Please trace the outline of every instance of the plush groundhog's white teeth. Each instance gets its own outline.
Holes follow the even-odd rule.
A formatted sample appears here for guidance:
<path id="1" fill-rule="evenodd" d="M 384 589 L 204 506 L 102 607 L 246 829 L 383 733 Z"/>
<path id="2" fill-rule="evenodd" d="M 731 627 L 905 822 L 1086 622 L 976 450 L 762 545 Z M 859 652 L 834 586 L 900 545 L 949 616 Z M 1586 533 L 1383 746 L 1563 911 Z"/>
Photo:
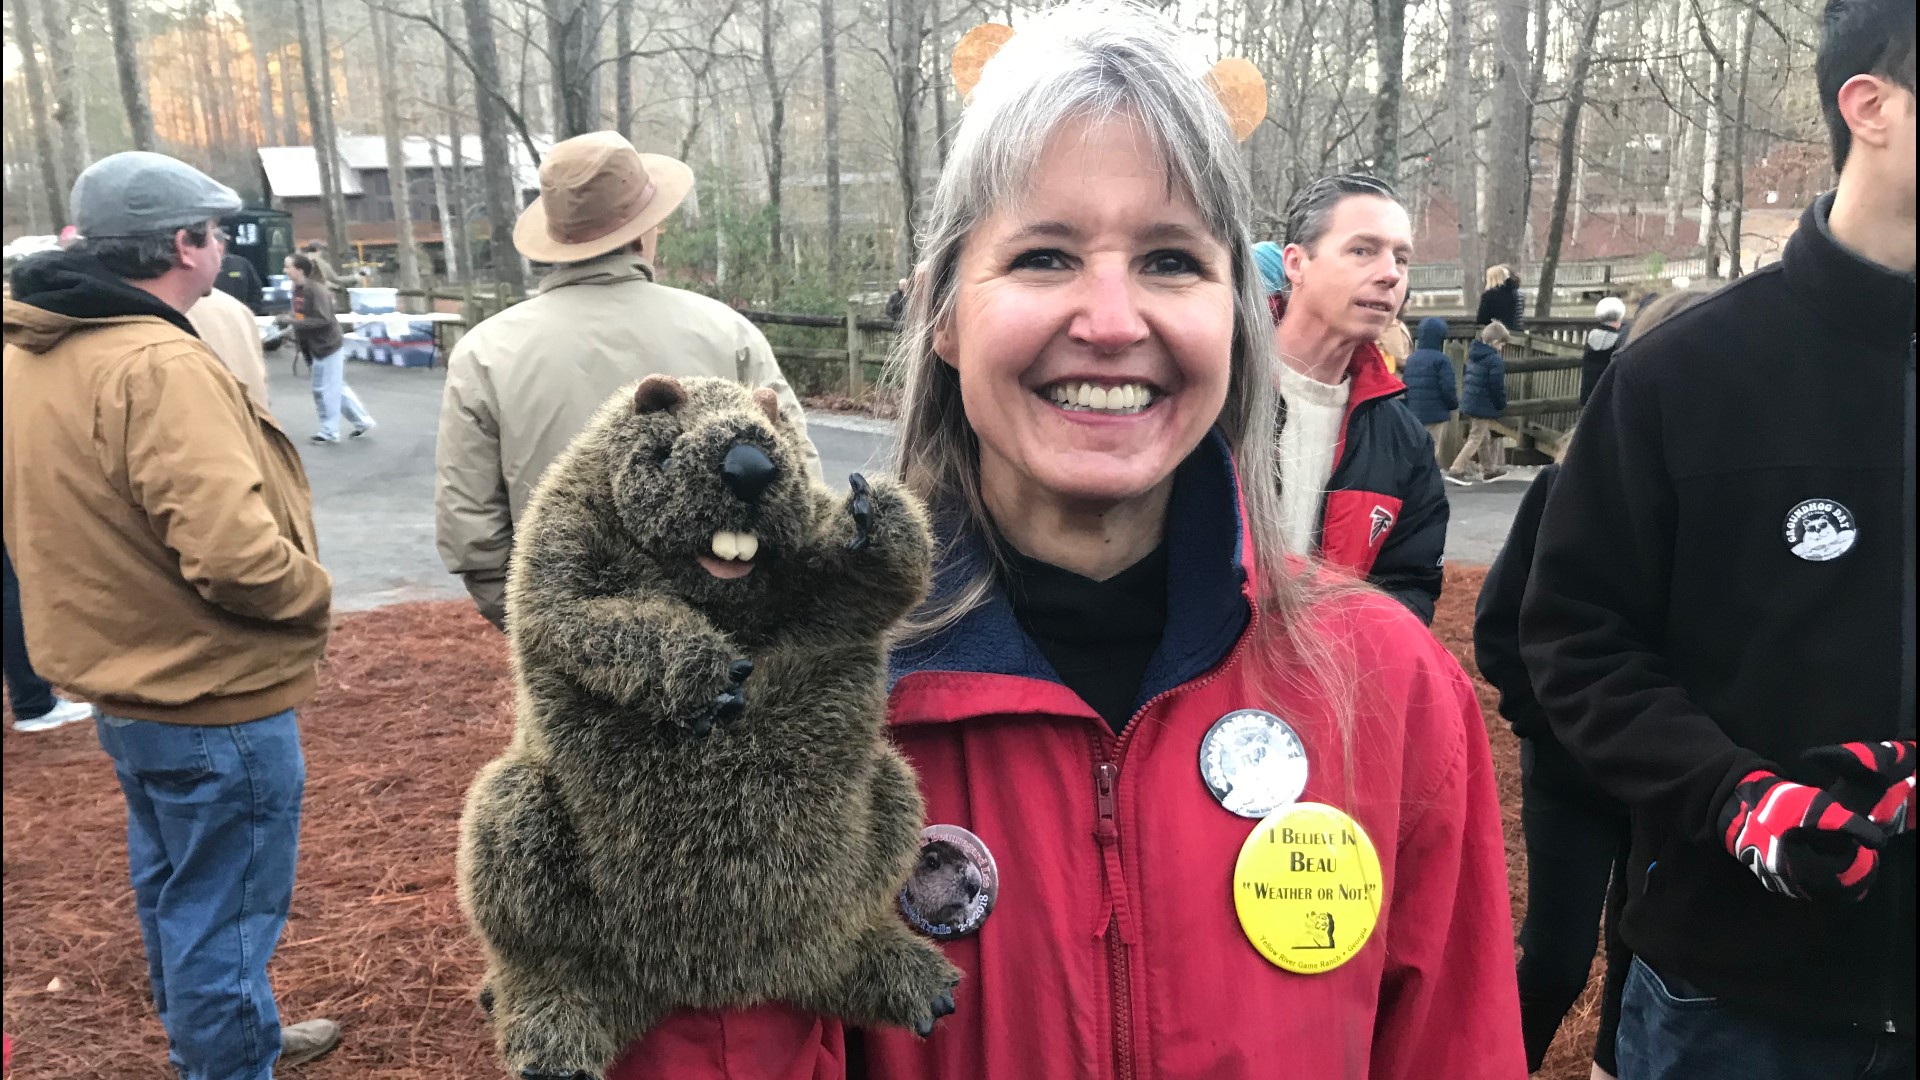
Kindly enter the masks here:
<path id="1" fill-rule="evenodd" d="M 751 533 L 736 533 L 737 558 L 741 561 L 752 561 L 757 553 L 758 545 L 757 537 Z"/>
<path id="2" fill-rule="evenodd" d="M 1153 401 L 1152 391 L 1142 384 L 1126 384 L 1121 386 L 1103 387 L 1088 383 L 1064 383 L 1051 385 L 1043 392 L 1053 403 L 1069 411 L 1097 411 L 1112 414 L 1131 414 L 1146 409 Z"/>
<path id="3" fill-rule="evenodd" d="M 758 540 L 754 534 L 746 532 L 734 532 L 724 530 L 715 532 L 712 539 L 712 554 L 722 560 L 730 560 L 751 561 L 758 552 Z"/>

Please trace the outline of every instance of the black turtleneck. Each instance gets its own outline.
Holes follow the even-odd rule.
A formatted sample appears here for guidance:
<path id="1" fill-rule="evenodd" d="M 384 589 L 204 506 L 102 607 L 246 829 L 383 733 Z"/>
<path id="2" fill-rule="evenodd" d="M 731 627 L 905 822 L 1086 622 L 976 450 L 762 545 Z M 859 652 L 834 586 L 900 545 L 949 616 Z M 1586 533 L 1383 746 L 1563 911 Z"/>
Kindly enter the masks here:
<path id="1" fill-rule="evenodd" d="M 1120 734 L 1132 716 L 1146 667 L 1160 644 L 1167 619 L 1168 546 L 1165 541 L 1138 562 L 1105 581 L 1096 581 L 1026 556 L 1005 545 L 1008 556 L 1006 579 L 1008 598 L 1021 627 L 1030 636 L 1062 680 Z"/>

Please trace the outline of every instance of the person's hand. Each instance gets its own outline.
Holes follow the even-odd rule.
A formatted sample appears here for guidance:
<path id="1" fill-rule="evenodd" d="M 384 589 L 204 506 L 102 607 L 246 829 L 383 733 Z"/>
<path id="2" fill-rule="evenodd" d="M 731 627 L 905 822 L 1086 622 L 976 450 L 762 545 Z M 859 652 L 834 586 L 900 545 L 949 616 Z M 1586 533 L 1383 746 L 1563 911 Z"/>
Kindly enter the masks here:
<path id="1" fill-rule="evenodd" d="M 1879 848 L 1885 841 L 1885 830 L 1844 805 L 1829 790 L 1788 781 L 1768 770 L 1755 770 L 1737 784 L 1721 811 L 1720 824 L 1726 850 L 1749 868 L 1768 890 L 1795 898 L 1835 897 L 1856 902 L 1866 894 L 1878 870 Z"/>
<path id="2" fill-rule="evenodd" d="M 1845 807 L 1864 815 L 1890 838 L 1910 832 L 1915 823 L 1916 768 L 1916 741 L 1853 742 L 1820 747 L 1806 752 L 1803 759 L 1809 766 L 1824 770 L 1838 778 L 1827 787 Z"/>
<path id="3" fill-rule="evenodd" d="M 281 313 L 274 316 L 274 324 L 284 327 L 292 324 L 293 320 L 293 316 L 288 313 Z"/>

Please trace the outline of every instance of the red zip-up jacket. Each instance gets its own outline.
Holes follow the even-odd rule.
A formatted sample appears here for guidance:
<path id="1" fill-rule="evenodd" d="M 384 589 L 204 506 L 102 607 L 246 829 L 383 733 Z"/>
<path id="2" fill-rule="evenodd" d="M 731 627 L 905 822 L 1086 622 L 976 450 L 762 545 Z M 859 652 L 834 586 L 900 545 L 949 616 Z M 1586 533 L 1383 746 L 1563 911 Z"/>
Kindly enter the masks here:
<path id="1" fill-rule="evenodd" d="M 1160 651 L 1149 664 L 1136 713 L 1120 737 L 1054 675 L 1002 599 L 976 610 L 937 639 L 895 651 L 890 730 L 919 773 L 930 822 L 965 826 L 992 849 L 1001 885 L 994 910 L 976 934 L 943 945 L 966 976 L 955 993 L 957 1008 L 926 1040 L 893 1030 L 864 1032 L 868 1076 L 876 1080 L 1055 1078 L 1236 1080 L 1240 1078 L 1516 1078 L 1524 1076 L 1503 839 L 1486 733 L 1471 685 L 1455 661 L 1401 605 L 1360 591 L 1325 603 L 1319 632 L 1349 644 L 1357 671 L 1351 755 L 1344 753 L 1325 695 L 1276 645 L 1271 620 L 1260 612 L 1225 441 L 1214 435 L 1181 468 L 1170 510 L 1169 618 Z M 1304 799 L 1343 808 L 1369 833 L 1378 851 L 1387 892 L 1373 936 L 1349 962 L 1321 975 L 1293 975 L 1262 958 L 1239 928 L 1228 881 L 1253 823 L 1216 804 L 1199 774 L 1200 739 L 1218 717 L 1251 706 L 1285 718 L 1306 745 L 1310 772 Z M 677 1016 L 632 1051 L 608 1079 L 833 1080 L 844 1073 L 845 1037 L 834 1022 L 775 1008 Z"/>

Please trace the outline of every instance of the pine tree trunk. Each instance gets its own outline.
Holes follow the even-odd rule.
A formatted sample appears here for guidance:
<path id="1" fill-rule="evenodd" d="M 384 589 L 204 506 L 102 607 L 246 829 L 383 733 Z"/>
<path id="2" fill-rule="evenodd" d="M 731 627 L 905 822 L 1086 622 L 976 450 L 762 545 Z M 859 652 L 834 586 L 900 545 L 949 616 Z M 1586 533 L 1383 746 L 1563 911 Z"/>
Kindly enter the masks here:
<path id="1" fill-rule="evenodd" d="M 615 90 L 615 129 L 623 138 L 632 139 L 633 97 L 632 17 L 634 0 L 614 0 L 615 8 L 616 59 L 614 64 Z"/>
<path id="2" fill-rule="evenodd" d="M 294 66 L 293 53 L 299 49 L 297 43 L 291 43 L 279 51 L 279 72 L 281 88 L 284 146 L 297 146 L 303 144 L 299 123 L 299 104 L 294 90 L 292 70 Z"/>
<path id="3" fill-rule="evenodd" d="M 435 201 L 435 209 L 440 225 L 442 258 L 446 268 L 445 281 L 450 284 L 461 281 L 460 266 L 454 232 L 456 226 L 450 203 L 446 170 L 442 167 L 441 136 L 430 134 L 427 138 L 431 177 Z M 426 306 L 431 311 L 431 303 Z"/>
<path id="4" fill-rule="evenodd" d="M 46 25 L 54 117 L 60 128 L 63 175 L 72 180 L 93 161 L 81 83 L 73 46 L 71 10 L 67 0 L 41 0 Z"/>
<path id="5" fill-rule="evenodd" d="M 330 46 L 327 35 L 324 0 L 310 0 L 316 51 L 315 68 L 318 85 L 317 99 L 310 95 L 310 104 L 316 99 L 320 106 L 314 123 L 324 135 L 318 144 L 324 151 L 321 167 L 322 176 L 331 176 L 331 183 L 325 193 L 329 210 L 327 216 L 328 242 L 335 260 L 344 260 L 350 251 L 347 210 L 341 177 L 336 121 L 334 114 L 334 88 Z"/>
<path id="6" fill-rule="evenodd" d="M 241 5 L 241 13 L 245 26 L 250 52 L 255 69 L 258 104 L 259 145 L 269 145 L 276 137 L 276 124 L 273 79 L 269 60 L 270 52 L 265 45 L 266 26 L 260 16 L 258 0 L 246 0 Z"/>
<path id="7" fill-rule="evenodd" d="M 158 142 L 144 78 L 139 60 L 138 49 L 127 0 L 105 0 L 115 52 L 117 76 L 134 146 L 138 150 L 154 151 L 158 149 Z"/>
<path id="8" fill-rule="evenodd" d="M 416 290 L 421 287 L 420 254 L 413 226 L 411 181 L 405 162 L 403 127 L 398 88 L 393 85 L 394 55 L 389 17 L 380 5 L 380 0 L 368 0 L 369 23 L 374 45 L 390 199 L 395 227 L 399 285 L 401 289 Z"/>
<path id="9" fill-rule="evenodd" d="M 1605 0 L 1586 0 L 1588 5 L 1581 35 L 1577 40 L 1560 132 L 1555 187 L 1534 313 L 1535 318 L 1546 318 L 1551 314 L 1555 281 L 1559 265 L 1570 196 L 1581 114 L 1584 106 L 1586 85 L 1592 62 L 1595 36 Z"/>
<path id="10" fill-rule="evenodd" d="M 842 227 L 842 199 L 840 169 L 840 97 L 838 81 L 834 0 L 819 0 L 819 14 L 822 61 L 827 219 L 827 239 L 829 276 L 835 283 L 839 282 L 842 265 L 841 239 Z"/>
<path id="11" fill-rule="evenodd" d="M 13 24 L 26 81 L 36 156 L 43 192 L 42 204 L 47 212 L 48 232 L 56 231 L 69 221 L 67 203 L 69 183 L 63 179 L 54 148 L 54 128 L 38 52 L 37 31 L 28 0 L 12 0 Z"/>
<path id="12" fill-rule="evenodd" d="M 491 227 L 489 243 L 494 280 L 512 291 L 524 291 L 525 275 L 521 258 L 510 241 L 519 206 L 518 184 L 509 148 L 506 109 L 490 91 L 503 88 L 491 19 L 489 0 L 460 0 L 468 35 L 468 54 L 474 66 L 476 108 L 481 136 L 487 209 Z"/>
<path id="13" fill-rule="evenodd" d="M 1474 143 L 1475 98 L 1471 66 L 1471 0 L 1451 0 L 1448 11 L 1448 52 L 1446 86 L 1454 159 L 1452 194 L 1457 216 L 1463 303 L 1470 312 L 1478 293 L 1482 269 L 1479 248 L 1477 160 Z"/>
<path id="14" fill-rule="evenodd" d="M 889 0 L 889 40 L 893 70 L 895 116 L 898 132 L 896 166 L 902 206 L 901 227 L 896 237 L 895 249 L 896 265 L 904 270 L 912 264 L 914 237 L 918 222 L 920 141 L 921 53 L 923 34 L 923 12 L 920 0 Z"/>
<path id="15" fill-rule="evenodd" d="M 782 187 L 784 160 L 785 103 L 783 89 L 779 83 L 777 63 L 777 25 L 774 11 L 776 0 L 761 0 L 760 34 L 762 73 L 769 95 L 769 115 L 767 165 L 769 235 L 769 265 L 777 274 L 783 266 Z"/>
<path id="16" fill-rule="evenodd" d="M 1484 225 L 1486 263 L 1514 265 L 1520 261 L 1528 174 L 1526 118 L 1527 38 L 1528 8 L 1526 0 L 1494 0 L 1496 23 L 1493 53 L 1492 118 L 1489 137 L 1487 219 Z"/>
<path id="17" fill-rule="evenodd" d="M 460 111 L 459 75 L 462 69 L 452 43 L 444 41 L 445 82 L 444 101 L 450 157 L 450 182 L 447 200 L 447 211 L 451 218 L 443 218 L 443 243 L 448 244 L 446 256 L 451 273 L 457 259 L 460 274 L 474 276 L 476 270 L 468 223 L 466 174 L 464 159 L 462 115 Z M 453 33 L 454 6 L 449 2 L 439 5 L 437 17 L 449 36 Z"/>
<path id="18" fill-rule="evenodd" d="M 1397 181 L 1399 162 L 1399 116 L 1403 92 L 1404 39 L 1406 0 L 1373 0 L 1380 84 L 1375 103 L 1373 154 L 1373 173 L 1391 183 Z"/>
<path id="19" fill-rule="evenodd" d="M 300 46 L 300 59 L 317 170 L 322 192 L 322 207 L 328 242 L 336 267 L 346 254 L 344 215 L 339 211 L 344 202 L 338 191 L 340 180 L 337 170 L 338 158 L 332 135 L 329 98 L 322 88 L 325 78 L 326 54 L 317 42 L 315 27 L 319 19 L 318 0 L 293 0 Z"/>

